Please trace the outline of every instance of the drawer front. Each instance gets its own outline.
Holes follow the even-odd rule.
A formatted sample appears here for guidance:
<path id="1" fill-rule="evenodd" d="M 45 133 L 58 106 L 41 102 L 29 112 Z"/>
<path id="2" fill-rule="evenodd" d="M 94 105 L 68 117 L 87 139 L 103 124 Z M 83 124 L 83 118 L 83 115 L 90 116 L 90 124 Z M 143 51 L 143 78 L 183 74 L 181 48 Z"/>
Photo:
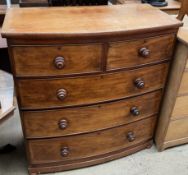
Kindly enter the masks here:
<path id="1" fill-rule="evenodd" d="M 36 109 L 49 108 L 70 106 L 91 104 L 128 97 L 159 89 L 163 87 L 168 69 L 168 63 L 160 64 L 161 65 L 152 66 L 135 70 L 119 72 L 109 74 L 97 75 L 93 75 L 82 77 L 73 78 L 55 79 L 44 79 L 28 80 L 24 79 L 20 80 L 17 80 L 17 86 L 19 97 L 20 104 L 22 109 Z"/>
<path id="2" fill-rule="evenodd" d="M 182 78 L 181 85 L 180 83 L 180 88 L 178 94 L 180 95 L 184 94 L 188 94 L 188 71 L 185 71 Z"/>
<path id="3" fill-rule="evenodd" d="M 73 108 L 69 109 L 41 111 L 28 111 L 22 112 L 25 133 L 27 138 L 38 138 L 51 137 L 64 136 L 74 134 L 84 133 L 88 132 L 95 131 L 121 125 L 136 121 L 153 115 L 158 113 L 159 106 L 161 97 L 161 91 L 156 91 L 158 92 L 151 93 L 137 97 L 132 98 L 115 102 L 87 107 Z"/>
<path id="4" fill-rule="evenodd" d="M 154 38 L 142 39 L 141 40 L 125 42 L 111 43 L 109 47 L 107 63 L 107 70 L 108 70 L 133 67 L 141 65 L 155 62 L 160 61 L 165 59 L 169 59 L 172 55 L 172 54 L 174 43 L 175 36 L 173 35 L 166 35 L 168 36 L 163 36 Z"/>
<path id="5" fill-rule="evenodd" d="M 86 45 L 52 46 L 22 46 L 12 48 L 14 63 L 14 67 L 16 76 L 24 76 L 22 77 L 31 76 L 55 76 L 60 75 L 77 74 L 84 73 L 99 72 L 101 68 L 102 46 L 101 44 L 92 44 Z"/>
<path id="6" fill-rule="evenodd" d="M 155 122 L 155 117 L 151 117 L 134 123 L 115 128 L 81 135 L 65 137 L 53 139 L 46 139 L 28 140 L 29 155 L 31 164 L 58 162 L 73 160 L 85 158 L 101 155 L 122 149 L 131 146 L 133 146 L 142 142 L 147 141 L 152 138 Z"/>
<path id="7" fill-rule="evenodd" d="M 174 141 L 172 140 L 176 141 L 175 140 L 188 138 L 188 118 L 184 118 L 184 119 L 175 120 L 170 122 L 169 127 L 167 131 L 167 133 L 165 141 Z"/>
<path id="8" fill-rule="evenodd" d="M 177 97 L 176 100 L 174 108 L 172 114 L 172 118 L 178 118 L 187 117 L 188 119 L 188 96 L 179 96 L 181 97 Z"/>

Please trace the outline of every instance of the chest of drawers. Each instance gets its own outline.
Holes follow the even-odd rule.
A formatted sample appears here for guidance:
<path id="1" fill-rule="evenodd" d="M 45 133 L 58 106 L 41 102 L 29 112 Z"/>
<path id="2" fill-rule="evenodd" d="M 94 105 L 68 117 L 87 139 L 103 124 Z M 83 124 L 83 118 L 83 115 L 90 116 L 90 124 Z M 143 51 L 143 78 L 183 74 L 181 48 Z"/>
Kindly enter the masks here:
<path id="1" fill-rule="evenodd" d="M 176 39 L 176 32 L 182 23 L 147 5 L 127 5 L 129 6 L 83 7 L 55 8 L 10 9 L 7 14 L 3 29 L 3 36 L 8 39 L 9 49 L 22 123 L 29 165 L 29 172 L 33 174 L 67 170 L 101 163 L 125 156 L 150 146 L 152 141 L 159 108 L 161 102 Z"/>

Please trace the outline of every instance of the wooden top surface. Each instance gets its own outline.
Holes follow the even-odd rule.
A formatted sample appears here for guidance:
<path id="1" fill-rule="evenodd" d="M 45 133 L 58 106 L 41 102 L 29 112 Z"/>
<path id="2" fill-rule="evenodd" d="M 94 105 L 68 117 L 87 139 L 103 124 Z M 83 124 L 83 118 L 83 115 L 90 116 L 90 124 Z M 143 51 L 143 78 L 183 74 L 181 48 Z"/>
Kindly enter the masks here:
<path id="1" fill-rule="evenodd" d="M 2 32 L 2 37 L 16 37 L 20 38 L 23 37 L 33 38 L 34 35 L 36 38 L 55 37 L 59 37 L 92 36 L 99 36 L 117 34 L 134 34 L 142 31 L 148 32 L 157 31 L 163 29 L 168 29 L 180 26 L 181 22 L 175 19 L 155 8 L 148 5 L 138 4 L 140 5 L 125 5 L 105 6 L 75 7 L 66 7 L 27 8 L 12 8 L 8 10 L 3 27 Z"/>
<path id="2" fill-rule="evenodd" d="M 167 0 L 168 4 L 168 6 L 162 7 L 158 7 L 163 10 L 167 10 L 180 9 L 181 3 L 175 0 Z M 134 4 L 132 3 L 137 4 L 141 4 L 141 0 L 117 0 L 117 3 L 124 4 Z"/>

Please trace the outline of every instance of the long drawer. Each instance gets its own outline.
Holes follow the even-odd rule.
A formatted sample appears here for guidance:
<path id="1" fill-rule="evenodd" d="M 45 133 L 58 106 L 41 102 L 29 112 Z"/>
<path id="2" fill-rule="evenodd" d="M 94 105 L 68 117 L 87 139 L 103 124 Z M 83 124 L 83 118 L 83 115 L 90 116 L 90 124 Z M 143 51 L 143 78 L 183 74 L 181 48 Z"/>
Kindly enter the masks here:
<path id="1" fill-rule="evenodd" d="M 115 151 L 135 145 L 148 140 L 152 138 L 154 128 L 155 124 L 155 117 L 151 117 L 146 119 L 130 124 L 119 127 L 114 128 L 96 132 L 74 136 L 50 139 L 46 139 L 28 140 L 28 151 L 30 156 L 30 160 L 31 164 L 39 164 L 57 162 L 69 161 L 73 160 L 80 159 L 101 155 Z"/>
<path id="2" fill-rule="evenodd" d="M 112 100 L 114 100 L 141 94 L 159 89 L 163 87 L 165 82 L 168 69 L 168 63 L 161 64 L 129 71 L 124 71 L 106 74 L 97 75 L 83 76 L 75 78 L 53 79 L 21 79 L 17 80 L 17 88 L 19 97 L 20 105 L 21 109 L 38 109 L 60 107 L 81 105 L 92 104 Z"/>
<path id="3" fill-rule="evenodd" d="M 27 138 L 36 138 L 53 137 L 90 132 L 100 130 L 133 122 L 153 115 L 158 113 L 158 110 L 161 98 L 161 91 L 155 92 L 121 101 L 108 103 L 86 107 L 82 107 L 67 109 L 56 110 L 34 111 L 26 111 L 22 112 L 22 117 L 25 130 L 25 134 Z"/>
<path id="4" fill-rule="evenodd" d="M 98 72 L 101 70 L 102 48 L 102 44 L 90 44 L 86 45 L 72 45 L 54 46 L 56 45 L 48 46 L 16 46 L 12 47 L 14 67 L 16 76 L 26 77 L 29 76 L 35 77 L 36 76 L 54 76 L 74 74 L 87 73 Z"/>
<path id="5" fill-rule="evenodd" d="M 169 59 L 171 58 L 173 49 L 175 36 L 171 34 L 171 35 L 162 36 L 158 37 L 144 39 L 136 40 L 137 41 L 117 42 L 111 43 L 109 44 L 109 48 L 107 62 L 107 70 L 111 70 L 116 69 L 133 67 L 150 63 L 157 62 L 158 62 L 165 59 Z"/>

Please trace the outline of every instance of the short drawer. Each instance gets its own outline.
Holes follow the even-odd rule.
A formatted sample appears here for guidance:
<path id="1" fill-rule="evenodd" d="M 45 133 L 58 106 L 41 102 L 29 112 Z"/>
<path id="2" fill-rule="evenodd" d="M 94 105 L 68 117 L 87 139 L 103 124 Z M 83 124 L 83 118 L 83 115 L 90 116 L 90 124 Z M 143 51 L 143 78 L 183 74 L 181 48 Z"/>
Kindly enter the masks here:
<path id="1" fill-rule="evenodd" d="M 187 117 L 188 119 L 188 96 L 179 96 L 181 97 L 177 97 L 176 100 L 174 108 L 172 114 L 172 118 L 178 118 Z"/>
<path id="2" fill-rule="evenodd" d="M 118 127 L 111 129 L 104 130 L 86 134 L 50 139 L 46 139 L 28 140 L 28 149 L 31 164 L 48 163 L 76 160 L 87 158 L 90 158 L 94 156 L 98 156 L 132 146 L 133 146 L 142 142 L 147 141 L 152 138 L 155 124 L 155 117 L 151 117 L 131 124 Z"/>
<path id="3" fill-rule="evenodd" d="M 107 63 L 107 70 L 126 68 L 134 67 L 142 65 L 161 61 L 166 59 L 170 59 L 171 58 L 173 49 L 175 36 L 173 35 L 166 35 L 168 36 L 164 36 L 152 38 L 142 39 L 134 41 L 122 42 L 110 43 L 108 54 Z"/>
<path id="4" fill-rule="evenodd" d="M 181 118 L 183 119 L 174 120 L 170 122 L 169 127 L 167 131 L 167 134 L 165 139 L 166 143 L 168 141 L 175 141 L 179 140 L 188 139 L 188 118 Z"/>
<path id="5" fill-rule="evenodd" d="M 47 108 L 62 107 L 93 104 L 108 101 L 120 99 L 133 96 L 152 91 L 159 89 L 163 87 L 165 82 L 168 69 L 168 63 L 152 66 L 146 68 L 142 68 L 135 70 L 118 72 L 106 74 L 85 76 L 60 79 L 21 79 L 17 80 L 17 88 L 19 96 L 20 107 L 23 109 L 42 109 Z"/>
<path id="6" fill-rule="evenodd" d="M 187 94 L 188 94 L 188 71 L 185 71 L 183 75 L 179 90 L 178 94 L 180 95 Z"/>
<path id="7" fill-rule="evenodd" d="M 158 113 L 158 110 L 161 98 L 161 90 L 156 92 L 150 93 L 141 96 L 109 103 L 87 107 L 82 107 L 67 109 L 58 110 L 38 111 L 28 111 L 22 112 L 25 133 L 27 138 L 36 138 L 53 137 L 90 132 L 122 125 L 142 119 L 153 115 Z"/>
<path id="8" fill-rule="evenodd" d="M 24 77 L 31 76 L 54 76 L 63 75 L 76 74 L 87 73 L 98 72 L 101 70 L 102 44 L 89 44 L 87 45 L 75 45 L 53 46 L 18 46 L 12 47 L 13 59 L 15 72 L 16 76 Z"/>

